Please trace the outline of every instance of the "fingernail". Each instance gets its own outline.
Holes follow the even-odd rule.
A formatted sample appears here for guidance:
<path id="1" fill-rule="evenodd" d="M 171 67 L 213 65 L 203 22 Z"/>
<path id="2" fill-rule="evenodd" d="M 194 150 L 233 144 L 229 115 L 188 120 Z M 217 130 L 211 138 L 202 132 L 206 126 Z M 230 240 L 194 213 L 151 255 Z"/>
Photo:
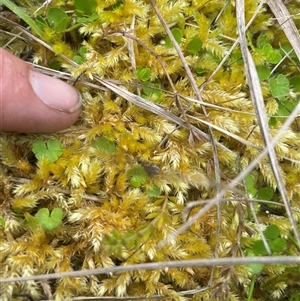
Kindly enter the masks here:
<path id="1" fill-rule="evenodd" d="M 60 80 L 43 74 L 39 72 L 34 70 L 29 70 L 29 80 L 33 89 L 35 93 L 42 102 L 49 107 L 56 110 L 65 112 L 70 113 L 74 112 L 81 107 L 82 101 L 80 94 L 75 88 L 68 84 Z"/>

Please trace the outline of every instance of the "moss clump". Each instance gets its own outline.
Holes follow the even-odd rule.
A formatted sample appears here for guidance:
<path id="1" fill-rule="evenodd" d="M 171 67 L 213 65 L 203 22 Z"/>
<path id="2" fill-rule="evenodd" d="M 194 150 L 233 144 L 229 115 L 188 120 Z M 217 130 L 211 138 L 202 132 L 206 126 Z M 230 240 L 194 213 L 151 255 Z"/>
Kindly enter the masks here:
<path id="1" fill-rule="evenodd" d="M 262 255 L 253 245 L 260 244 L 262 231 L 269 225 L 277 225 L 279 236 L 286 244 L 286 249 L 271 247 L 273 255 L 299 255 L 299 246 L 284 208 L 268 159 L 262 160 L 251 174 L 252 179 L 226 190 L 223 201 L 206 211 L 183 233 L 176 232 L 197 213 L 259 155 L 264 145 L 247 84 L 240 48 L 235 46 L 224 63 L 220 64 L 238 37 L 235 8 L 232 3 L 219 1 L 157 1 L 157 6 L 181 50 L 180 57 L 151 3 L 144 1 L 54 1 L 39 9 L 33 0 L 23 8 L 43 31 L 42 38 L 48 47 L 26 37 L 26 44 L 22 38 L 11 41 L 9 31 L 17 35 L 20 30 L 2 17 L 1 46 L 8 44 L 14 54 L 25 55 L 36 64 L 68 73 L 70 82 L 75 82 L 83 98 L 83 112 L 79 121 L 70 129 L 51 135 L 1 135 L 0 256 L 0 271 L 3 278 L 73 271 L 163 261 Z M 251 295 L 258 300 L 290 300 L 299 290 L 299 268 L 279 265 L 273 266 L 265 265 L 258 271 L 248 266 L 224 267 L 193 267 L 160 269 L 151 271 L 139 270 L 118 274 L 98 275 L 38 282 L 6 283 L 1 287 L 1 298 L 20 300 L 17 294 L 27 294 L 38 299 L 70 300 L 79 296 L 130 296 L 143 298 L 160 295 L 165 300 L 244 300 Z M 249 48 L 258 69 L 266 71 L 262 86 L 271 134 L 275 136 L 297 102 L 299 93 L 297 59 L 294 53 L 282 60 L 285 50 L 290 47 L 266 5 L 258 11 L 247 32 Z M 284 132 L 276 146 L 276 152 L 295 221 L 299 221 L 299 129 L 296 121 Z M 61 142 L 61 151 L 55 160 L 34 154 L 33 149 L 37 140 Z M 61 207 L 63 213 L 62 223 L 48 230 L 37 218 L 45 207 L 50 213 Z M 262 187 L 271 189 L 274 204 L 262 211 L 259 203 L 250 201 Z M 256 11 L 259 1 L 246 0 L 245 16 L 247 23 Z M 288 95 L 279 95 L 270 84 L 273 80 L 281 87 L 288 80 Z M 108 89 L 108 83 L 117 84 L 126 96 Z M 140 96 L 136 101 L 147 100 L 136 106 L 131 103 L 132 95 Z M 289 1 L 288 8 L 295 12 L 297 1 Z M 22 26 L 22 22 L 14 15 L 16 23 Z M 11 14 L 1 6 L 6 15 Z"/>

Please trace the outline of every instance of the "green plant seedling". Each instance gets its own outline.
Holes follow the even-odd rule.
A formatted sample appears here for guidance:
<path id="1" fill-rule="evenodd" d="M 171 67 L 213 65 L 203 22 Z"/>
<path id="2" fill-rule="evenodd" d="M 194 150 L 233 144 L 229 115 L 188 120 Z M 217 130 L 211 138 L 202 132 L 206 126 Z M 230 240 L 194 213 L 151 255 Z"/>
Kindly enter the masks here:
<path id="1" fill-rule="evenodd" d="M 89 23 L 94 21 L 98 19 L 100 17 L 95 13 L 94 13 L 88 17 L 78 17 L 76 21 L 78 25 L 79 24 L 84 23 Z"/>
<path id="2" fill-rule="evenodd" d="M 273 64 L 277 64 L 282 58 L 282 57 L 279 50 L 275 49 L 269 44 L 265 44 L 261 49 L 258 49 L 258 50 L 266 59 L 269 63 Z"/>
<path id="3" fill-rule="evenodd" d="M 111 235 L 106 234 L 103 241 L 105 248 L 110 254 L 114 254 L 116 256 L 120 256 L 123 248 L 128 250 L 135 249 L 139 248 L 141 244 L 148 240 L 153 233 L 155 229 L 154 225 L 149 224 L 145 224 L 140 226 L 136 230 L 128 229 L 126 232 L 122 233 L 115 229 L 112 231 Z"/>
<path id="4" fill-rule="evenodd" d="M 280 229 L 275 225 L 269 225 L 264 232 L 264 235 L 267 240 L 270 247 L 271 251 L 278 254 L 278 253 L 282 253 L 286 249 L 287 245 L 286 240 L 280 237 Z M 259 256 L 263 256 L 267 255 L 267 251 L 262 240 L 257 240 L 259 241 L 254 242 L 251 247 L 251 252 L 256 255 Z"/>
<path id="5" fill-rule="evenodd" d="M 159 89 L 161 89 L 161 87 L 158 83 L 154 83 L 148 82 L 147 81 L 146 86 L 143 87 L 143 91 L 147 99 L 151 98 L 151 100 L 155 102 L 159 102 L 162 98 L 163 96 L 163 92 Z"/>
<path id="6" fill-rule="evenodd" d="M 92 144 L 94 148 L 104 151 L 106 153 L 111 156 L 115 154 L 116 150 L 116 147 L 113 141 L 111 141 L 105 137 L 104 136 L 97 139 L 97 140 L 92 143 L 94 144 Z"/>
<path id="7" fill-rule="evenodd" d="M 270 87 L 272 95 L 275 98 L 282 100 L 288 95 L 290 90 L 289 85 L 289 81 L 285 75 L 281 74 L 279 74 L 279 75 L 270 79 Z"/>
<path id="8" fill-rule="evenodd" d="M 159 187 L 155 185 L 150 189 L 146 189 L 146 191 L 145 191 L 148 196 L 151 197 L 159 197 L 161 195 L 161 191 Z"/>
<path id="9" fill-rule="evenodd" d="M 287 247 L 287 243 L 285 239 L 280 237 L 278 237 L 275 239 L 270 241 L 270 247 L 273 252 L 279 254 L 283 252 Z"/>
<path id="10" fill-rule="evenodd" d="M 258 76 L 261 82 L 262 81 L 268 79 L 270 75 L 270 68 L 268 66 L 264 65 L 257 66 L 257 69 Z"/>
<path id="11" fill-rule="evenodd" d="M 41 208 L 35 215 L 35 216 L 39 223 L 42 228 L 46 231 L 50 231 L 59 226 L 62 222 L 63 216 L 63 212 L 61 208 L 54 208 L 51 213 L 50 215 L 49 213 L 49 209 L 47 208 Z"/>
<path id="12" fill-rule="evenodd" d="M 50 139 L 45 143 L 44 141 L 40 140 L 35 141 L 32 148 L 33 152 L 38 160 L 40 160 L 44 158 L 48 159 L 49 162 L 54 162 L 61 156 L 63 152 L 63 148 L 61 142 L 55 139 Z"/>
<path id="13" fill-rule="evenodd" d="M 257 192 L 257 196 L 256 197 L 261 200 L 268 200 L 268 201 L 272 199 L 274 195 L 274 190 L 269 187 L 262 187 L 264 188 L 260 188 Z"/>
<path id="14" fill-rule="evenodd" d="M 71 19 L 64 11 L 58 8 L 57 8 L 54 7 L 49 9 L 47 17 L 48 17 L 48 22 L 50 26 L 53 26 L 54 30 L 58 33 L 60 33 L 65 32 L 68 27 L 70 23 Z"/>
<path id="15" fill-rule="evenodd" d="M 259 36 L 256 43 L 257 47 L 261 49 L 262 47 L 263 49 L 263 46 L 269 43 L 269 38 L 265 35 L 262 34 L 260 35 Z"/>
<path id="16" fill-rule="evenodd" d="M 49 27 L 48 23 L 47 22 L 44 18 L 39 15 L 39 16 L 36 17 L 35 22 L 40 29 L 45 30 L 45 28 Z"/>
<path id="17" fill-rule="evenodd" d="M 252 197 L 256 195 L 257 193 L 257 191 L 255 187 L 255 181 L 253 175 L 249 174 L 245 177 L 245 182 L 247 189 L 248 192 Z"/>
<path id="18" fill-rule="evenodd" d="M 264 232 L 264 234 L 266 238 L 266 239 L 271 240 L 276 239 L 278 236 L 279 238 L 280 232 L 279 228 L 275 225 L 271 225 L 269 226 L 268 226 Z"/>
<path id="19" fill-rule="evenodd" d="M 145 68 L 141 66 L 137 68 L 136 73 L 137 79 L 142 82 L 146 82 L 150 80 L 151 72 L 152 71 L 148 68 Z"/>
<path id="20" fill-rule="evenodd" d="M 202 47 L 202 40 L 198 37 L 193 37 L 191 41 L 187 44 L 186 51 L 191 54 L 197 54 L 201 51 Z"/>
<path id="21" fill-rule="evenodd" d="M 140 164 L 136 165 L 127 171 L 127 176 L 131 178 L 130 180 L 130 184 L 134 187 L 138 187 L 142 186 L 146 182 L 148 178 L 148 174 L 144 168 L 140 165 L 138 165 Z"/>
<path id="22" fill-rule="evenodd" d="M 76 0 L 74 1 L 75 13 L 79 15 L 83 15 L 85 14 L 90 16 L 91 15 L 95 12 L 97 6 L 97 2 L 94 0 Z"/>
<path id="23" fill-rule="evenodd" d="M 73 61 L 77 63 L 77 64 L 81 64 L 85 62 L 86 58 L 85 56 L 87 52 L 88 51 L 86 47 L 82 46 L 83 47 L 80 47 L 78 52 L 79 54 L 74 56 L 73 59 Z"/>
<path id="24" fill-rule="evenodd" d="M 262 270 L 264 266 L 264 264 L 256 263 L 250 263 L 252 264 L 248 264 L 247 267 L 249 267 L 250 270 L 253 275 L 255 275 L 259 274 Z M 255 255 L 255 254 L 251 252 L 249 252 L 247 256 L 250 257 L 256 256 Z"/>
<path id="25" fill-rule="evenodd" d="M 294 102 L 286 100 L 287 101 L 280 101 L 278 105 L 277 116 L 284 117 L 288 117 L 295 108 L 297 104 Z"/>
<path id="26" fill-rule="evenodd" d="M 173 28 L 171 31 L 171 32 L 175 39 L 178 44 L 179 44 L 183 41 L 182 40 L 183 35 L 180 29 L 178 28 Z M 173 44 L 169 36 L 167 38 L 166 36 L 165 45 L 168 47 L 173 47 Z"/>

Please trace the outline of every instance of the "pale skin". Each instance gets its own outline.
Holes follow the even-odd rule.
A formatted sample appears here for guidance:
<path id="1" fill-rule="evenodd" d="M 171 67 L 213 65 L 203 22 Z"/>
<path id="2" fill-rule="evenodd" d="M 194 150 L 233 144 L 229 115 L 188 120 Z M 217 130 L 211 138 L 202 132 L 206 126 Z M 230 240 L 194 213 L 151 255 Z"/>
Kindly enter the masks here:
<path id="1" fill-rule="evenodd" d="M 75 88 L 57 79 L 52 78 L 40 73 L 27 63 L 9 53 L 0 47 L 0 132 L 37 133 L 46 133 L 55 132 L 69 127 L 77 120 L 81 112 L 81 99 L 80 95 Z"/>

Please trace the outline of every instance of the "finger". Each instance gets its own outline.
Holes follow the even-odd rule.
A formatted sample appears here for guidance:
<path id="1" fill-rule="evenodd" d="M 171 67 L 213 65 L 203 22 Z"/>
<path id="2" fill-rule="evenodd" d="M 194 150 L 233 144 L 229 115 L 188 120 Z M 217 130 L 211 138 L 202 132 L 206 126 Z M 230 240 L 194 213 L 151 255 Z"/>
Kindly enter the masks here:
<path id="1" fill-rule="evenodd" d="M 29 64 L 14 56 L 5 50 L 0 48 L 0 131 L 8 132 L 39 133 L 54 132 L 68 127 L 74 123 L 79 117 L 81 110 L 81 99 L 80 95 L 75 88 L 62 81 L 45 75 L 33 69 Z"/>

